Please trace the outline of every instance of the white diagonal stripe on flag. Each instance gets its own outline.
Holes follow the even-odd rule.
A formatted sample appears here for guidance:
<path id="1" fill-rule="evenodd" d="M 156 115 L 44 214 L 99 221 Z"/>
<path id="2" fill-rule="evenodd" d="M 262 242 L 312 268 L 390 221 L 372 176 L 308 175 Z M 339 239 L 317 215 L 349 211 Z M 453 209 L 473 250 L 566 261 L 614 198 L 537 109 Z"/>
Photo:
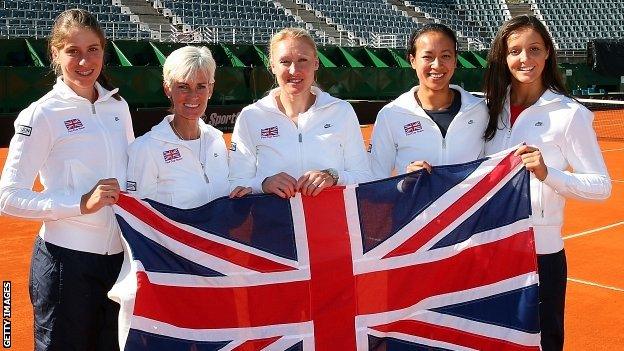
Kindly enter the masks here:
<path id="1" fill-rule="evenodd" d="M 183 287 L 221 287 L 225 288 L 247 286 L 255 286 L 275 284 L 297 281 L 305 281 L 310 279 L 310 273 L 309 269 L 303 269 L 294 271 L 282 272 L 247 274 L 243 273 L 224 276 L 207 277 L 194 275 L 182 275 L 174 273 L 145 272 L 151 283 L 158 284 Z"/>
<path id="2" fill-rule="evenodd" d="M 237 328 L 207 329 L 197 329 L 181 328 L 155 320 L 135 315 L 131 317 L 133 329 L 183 339 L 202 341 L 221 340 L 241 340 L 260 339 L 286 335 L 296 336 L 301 338 L 312 337 L 312 323 L 308 322 L 257 327 Z"/>
<path id="3" fill-rule="evenodd" d="M 457 200 L 469 192 L 484 178 L 492 172 L 495 168 L 509 153 L 508 149 L 507 152 L 497 154 L 485 161 L 463 182 L 450 189 L 426 209 L 416 218 L 393 235 L 392 240 L 385 241 L 365 254 L 366 256 L 377 257 L 383 257 L 398 247 L 400 247 L 403 243 L 430 223 L 431 219 L 436 218 L 444 212 L 451 206 L 455 204 Z M 502 187 L 505 183 L 501 180 L 496 186 L 498 188 Z M 505 179 L 510 179 L 514 176 L 508 174 Z M 515 167 L 512 173 L 515 175 Z"/>
<path id="4" fill-rule="evenodd" d="M 530 226 L 531 219 L 523 219 L 505 226 L 495 228 L 490 230 L 475 234 L 469 239 L 461 243 L 454 245 L 423 252 L 417 252 L 410 254 L 381 259 L 377 258 L 371 258 L 366 255 L 354 260 L 354 273 L 359 274 L 380 271 L 408 266 L 411 265 L 427 263 L 442 260 L 453 256 L 464 250 L 484 244 L 507 238 L 514 235 Z"/>
<path id="5" fill-rule="evenodd" d="M 535 339 L 534 334 L 524 332 L 487 323 L 483 323 L 476 321 L 441 313 L 430 311 L 423 311 L 411 317 L 414 320 L 421 321 L 454 329 L 469 332 L 475 334 L 512 342 L 517 344 L 529 346 L 539 346 L 539 340 Z"/>
<path id="6" fill-rule="evenodd" d="M 203 231 L 194 227 L 171 220 L 156 210 L 148 203 L 142 200 L 137 199 L 144 207 L 146 211 L 149 211 L 164 221 L 201 238 L 205 239 L 233 247 L 239 250 L 276 262 L 292 267 L 294 269 L 299 267 L 298 261 L 290 260 L 234 241 L 209 232 Z M 136 230 L 143 233 L 152 233 L 144 235 L 157 242 L 166 242 L 169 246 L 164 246 L 168 248 L 175 247 L 183 247 L 191 249 L 204 255 L 210 256 L 212 265 L 212 258 L 225 261 L 216 257 L 200 251 L 178 242 L 150 226 L 122 208 L 117 205 L 118 213 Z M 223 264 L 229 267 L 240 267 L 240 270 L 248 271 L 252 270 L 236 265 L 230 262 L 223 262 Z M 175 253 L 184 257 L 183 252 L 187 249 L 175 251 Z M 228 272 L 236 273 L 236 269 L 229 268 Z M 229 274 L 225 271 L 218 271 L 222 273 Z M 139 229 L 149 229 L 145 232 Z M 193 261 L 198 263 L 203 261 Z M 157 237 L 161 239 L 153 239 Z M 161 233 L 161 235 L 156 234 Z"/>

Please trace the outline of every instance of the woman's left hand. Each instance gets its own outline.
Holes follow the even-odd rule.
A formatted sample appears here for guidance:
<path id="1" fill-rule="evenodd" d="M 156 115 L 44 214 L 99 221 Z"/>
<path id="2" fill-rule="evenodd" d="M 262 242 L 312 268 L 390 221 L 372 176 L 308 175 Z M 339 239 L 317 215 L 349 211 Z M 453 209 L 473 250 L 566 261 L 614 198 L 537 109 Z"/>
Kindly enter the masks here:
<path id="1" fill-rule="evenodd" d="M 427 161 L 421 160 L 419 161 L 414 161 L 410 162 L 406 168 L 406 172 L 409 173 L 417 171 L 424 168 L 430 175 L 432 171 L 432 167 Z"/>
<path id="2" fill-rule="evenodd" d="M 230 198 L 239 198 L 249 194 L 252 193 L 252 188 L 250 187 L 237 186 L 236 188 L 232 190 L 232 191 L 229 195 Z"/>
<path id="3" fill-rule="evenodd" d="M 523 145 L 518 148 L 514 154 L 516 156 L 520 156 L 524 165 L 526 169 L 533 173 L 538 180 L 543 181 L 545 180 L 548 174 L 548 170 L 545 164 L 541 153 L 539 149 L 535 147 L 526 145 Z"/>
<path id="4" fill-rule="evenodd" d="M 319 171 L 308 171 L 302 176 L 298 179 L 296 189 L 304 195 L 311 196 L 315 196 L 319 194 L 323 189 L 333 186 L 335 181 L 328 173 Z"/>

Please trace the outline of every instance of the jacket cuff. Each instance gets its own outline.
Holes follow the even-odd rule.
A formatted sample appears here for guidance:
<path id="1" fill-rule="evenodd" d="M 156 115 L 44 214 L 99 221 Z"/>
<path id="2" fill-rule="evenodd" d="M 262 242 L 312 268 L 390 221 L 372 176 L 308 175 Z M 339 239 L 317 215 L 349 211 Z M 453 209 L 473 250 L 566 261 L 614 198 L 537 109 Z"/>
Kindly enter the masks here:
<path id="1" fill-rule="evenodd" d="M 548 172 L 547 177 L 542 182 L 549 186 L 555 190 L 559 192 L 567 190 L 567 180 L 568 176 L 565 172 L 552 167 L 547 167 Z"/>
<path id="2" fill-rule="evenodd" d="M 252 189 L 252 193 L 257 194 L 262 194 L 264 193 L 262 189 L 262 183 L 266 177 L 254 177 L 250 185 Z"/>

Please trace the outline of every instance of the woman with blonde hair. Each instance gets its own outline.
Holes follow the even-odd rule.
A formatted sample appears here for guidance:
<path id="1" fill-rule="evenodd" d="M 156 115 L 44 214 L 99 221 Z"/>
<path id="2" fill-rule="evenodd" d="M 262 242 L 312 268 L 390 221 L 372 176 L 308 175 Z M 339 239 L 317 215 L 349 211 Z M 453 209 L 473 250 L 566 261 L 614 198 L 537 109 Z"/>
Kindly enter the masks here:
<path id="1" fill-rule="evenodd" d="M 363 182 L 370 179 L 369 166 L 357 117 L 349 103 L 331 96 L 315 86 L 315 73 L 320 65 L 315 42 L 306 30 L 298 28 L 286 28 L 273 35 L 270 41 L 269 52 L 271 71 L 275 76 L 278 87 L 270 91 L 266 97 L 244 108 L 237 119 L 232 138 L 230 157 L 230 177 L 231 187 L 251 187 L 255 193 L 271 193 L 284 198 L 293 197 L 297 192 L 314 196 L 327 187 Z"/>
<path id="2" fill-rule="evenodd" d="M 21 112 L 15 122 L 15 131 L 0 182 L 0 210 L 3 214 L 44 221 L 35 242 L 31 265 L 30 296 L 34 311 L 34 350 L 117 350 L 117 325 L 118 305 L 106 297 L 117 277 L 123 258 L 119 229 L 110 205 L 117 201 L 121 189 L 119 182 L 125 183 L 127 162 L 126 147 L 134 138 L 128 105 L 108 83 L 103 74 L 105 36 L 94 15 L 84 10 L 72 9 L 61 13 L 56 19 L 49 38 L 49 48 L 53 67 L 58 78 L 51 91 Z M 44 191 L 36 192 L 31 189 L 38 174 Z"/>

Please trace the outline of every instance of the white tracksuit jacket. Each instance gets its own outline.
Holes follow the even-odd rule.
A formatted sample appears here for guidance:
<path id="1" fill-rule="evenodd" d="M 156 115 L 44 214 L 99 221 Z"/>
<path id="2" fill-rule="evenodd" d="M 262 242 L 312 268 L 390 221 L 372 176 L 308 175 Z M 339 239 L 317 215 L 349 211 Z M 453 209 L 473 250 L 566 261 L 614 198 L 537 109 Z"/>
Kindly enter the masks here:
<path id="1" fill-rule="evenodd" d="M 108 91 L 96 83 L 99 98 L 93 104 L 88 100 L 79 96 L 59 78 L 51 91 L 20 113 L 15 122 L 16 133 L 11 141 L 7 158 L 0 182 L 0 212 L 27 219 L 44 220 L 39 234 L 45 241 L 62 247 L 91 253 L 106 254 L 118 253 L 122 251 L 118 226 L 111 207 L 107 206 L 95 213 L 84 215 L 80 213 L 81 196 L 90 191 L 99 180 L 105 178 L 116 178 L 123 189 L 125 183 L 127 162 L 126 148 L 134 138 L 130 113 L 126 102 L 116 100 L 111 96 L 118 90 Z M 44 188 L 42 192 L 31 191 L 37 173 Z"/>
<path id="2" fill-rule="evenodd" d="M 240 185 L 251 187 L 255 193 L 262 193 L 261 184 L 264 179 L 280 172 L 284 172 L 297 179 L 309 170 L 337 169 L 339 176 L 338 185 L 354 184 L 367 181 L 371 178 L 368 159 L 365 150 L 358 120 L 351 105 L 345 101 L 335 98 L 313 86 L 312 91 L 316 96 L 316 100 L 309 110 L 300 114 L 297 126 L 277 108 L 275 96 L 279 88 L 273 90 L 265 97 L 255 103 L 244 108 L 237 119 L 232 137 L 232 143 L 230 155 L 230 189 Z"/>
<path id="3" fill-rule="evenodd" d="M 129 193 L 141 198 L 148 198 L 162 203 L 180 208 L 194 208 L 229 193 L 227 151 L 221 132 L 199 119 L 200 126 L 204 171 L 196 154 L 175 135 L 170 125 L 174 115 L 169 115 L 149 132 L 135 140 L 128 149 L 129 158 L 126 187 Z"/>
<path id="4" fill-rule="evenodd" d="M 592 125 L 593 113 L 572 99 L 547 90 L 536 103 L 524 110 L 515 121 L 513 128 L 510 128 L 509 95 L 507 97 L 494 138 L 486 143 L 485 151 L 488 155 L 514 146 L 523 142 L 539 148 L 549 172 L 543 183 L 532 175 L 530 186 L 532 209 L 532 214 L 537 254 L 546 254 L 555 253 L 563 249 L 563 241 L 561 237 L 565 199 L 572 198 L 587 200 L 601 200 L 610 197 L 611 183 Z"/>
<path id="5" fill-rule="evenodd" d="M 411 161 L 425 160 L 432 165 L 452 164 L 472 161 L 482 156 L 484 141 L 483 137 L 488 119 L 487 108 L 483 99 L 475 97 L 458 86 L 450 85 L 451 88 L 461 93 L 461 108 L 450 124 L 445 138 L 437 125 L 418 104 L 414 95 L 419 87 L 414 87 L 382 108 L 378 114 L 374 127 L 370 148 L 371 169 L 373 176 L 377 179 L 391 177 L 393 169 L 399 174 L 406 173 L 406 168 Z"/>
<path id="6" fill-rule="evenodd" d="M 168 115 L 149 132 L 135 140 L 128 148 L 128 175 L 127 188 L 129 193 L 140 198 L 147 198 L 180 208 L 194 208 L 229 193 L 227 148 L 220 131 L 200 120 L 198 121 L 201 133 L 200 141 L 202 145 L 201 152 L 205 166 L 203 171 L 197 155 L 175 135 L 170 125 L 174 115 Z M 127 291 L 136 291 L 137 285 L 136 275 L 132 274 L 130 257 L 126 254 L 119 278 L 107 296 L 120 304 L 119 317 L 120 344 L 125 345 L 130 327 L 130 322 L 135 303 L 135 296 Z"/>

